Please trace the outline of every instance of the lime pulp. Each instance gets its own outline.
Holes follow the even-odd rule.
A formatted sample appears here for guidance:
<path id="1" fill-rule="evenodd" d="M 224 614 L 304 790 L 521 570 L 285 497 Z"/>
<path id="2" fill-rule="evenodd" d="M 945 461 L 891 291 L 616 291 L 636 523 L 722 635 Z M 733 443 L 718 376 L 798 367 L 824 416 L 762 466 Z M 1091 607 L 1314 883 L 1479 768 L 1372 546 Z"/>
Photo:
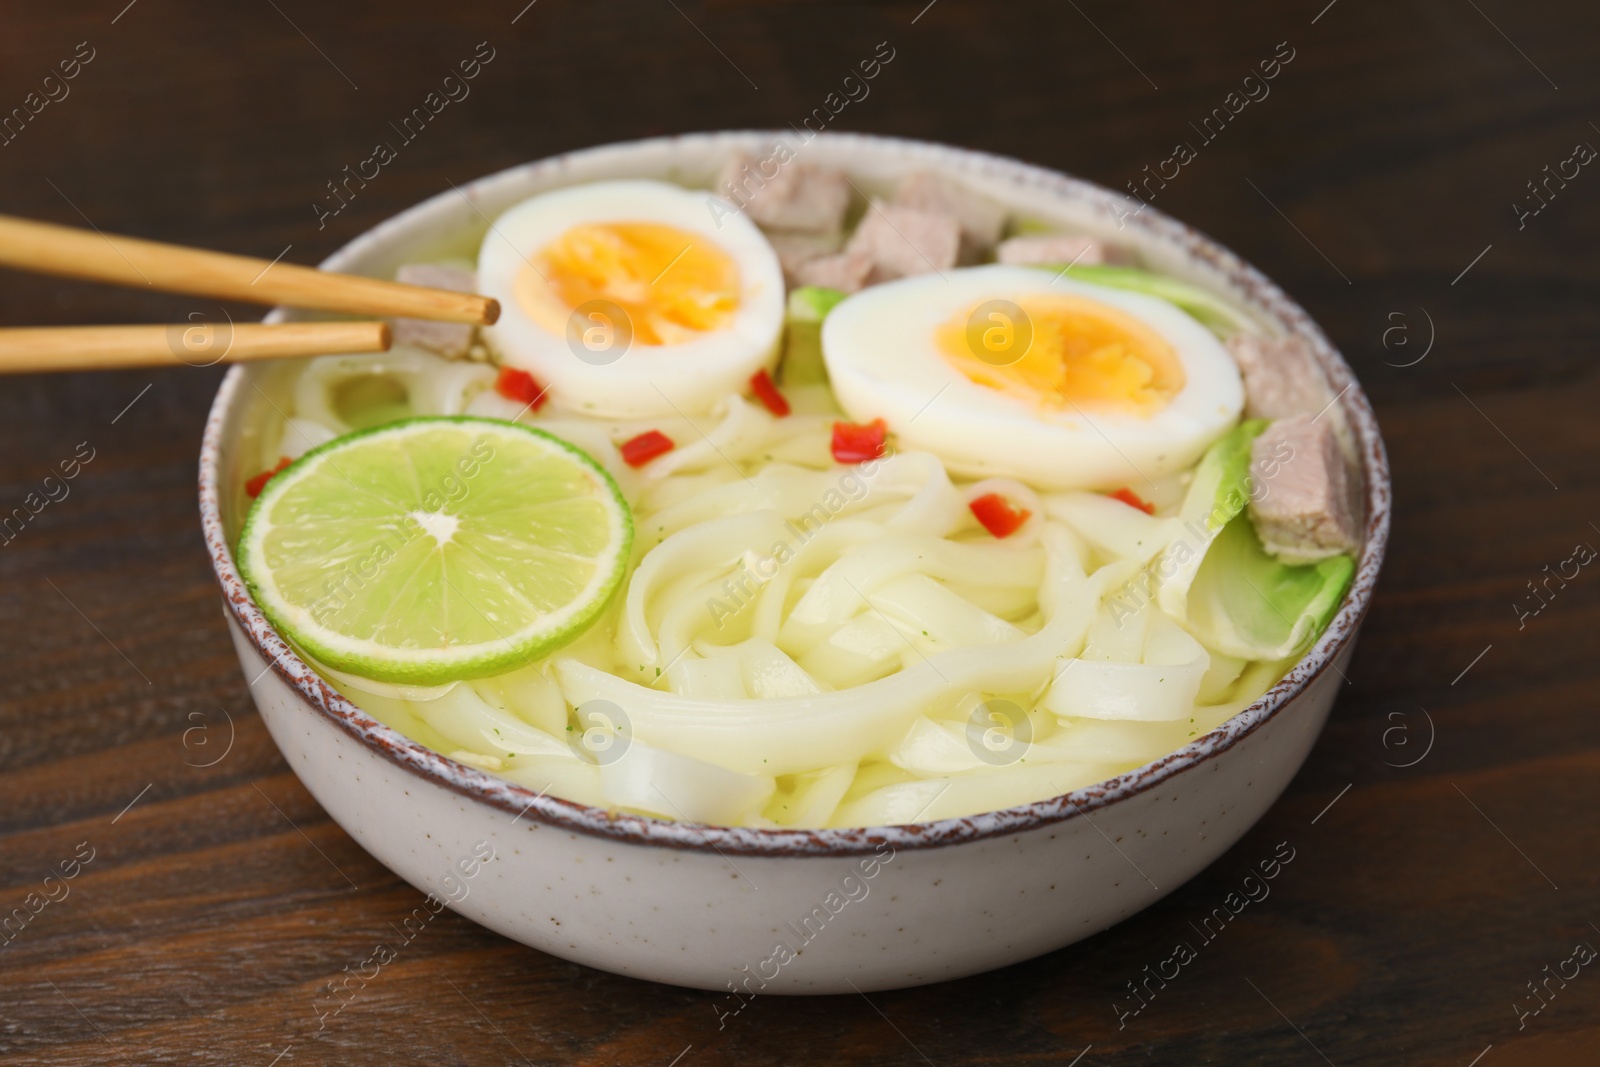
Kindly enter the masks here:
<path id="1" fill-rule="evenodd" d="M 428 686 L 494 674 L 525 664 L 569 642 L 593 624 L 624 577 L 633 535 L 631 514 L 615 482 L 592 457 L 553 435 L 520 424 L 472 417 L 425 417 L 348 434 L 307 453 L 269 482 L 246 518 L 237 553 L 241 575 L 268 619 L 291 641 L 330 667 L 386 682 Z"/>

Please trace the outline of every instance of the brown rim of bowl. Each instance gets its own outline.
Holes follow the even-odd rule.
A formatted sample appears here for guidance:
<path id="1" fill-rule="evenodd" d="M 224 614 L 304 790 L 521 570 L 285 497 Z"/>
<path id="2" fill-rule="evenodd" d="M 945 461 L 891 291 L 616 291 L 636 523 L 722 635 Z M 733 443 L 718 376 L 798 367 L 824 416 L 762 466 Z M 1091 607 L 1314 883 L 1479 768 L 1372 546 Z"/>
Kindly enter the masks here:
<path id="1" fill-rule="evenodd" d="M 912 163 L 960 173 L 993 177 L 1063 195 L 1111 218 L 1119 214 L 1145 235 L 1217 270 L 1235 286 L 1255 312 L 1310 341 L 1334 387 L 1344 390 L 1339 401 L 1353 433 L 1365 485 L 1366 524 L 1355 575 L 1346 597 L 1327 629 L 1285 677 L 1245 710 L 1173 752 L 1122 775 L 1055 797 L 1001 810 L 919 824 L 845 829 L 768 829 L 710 826 L 608 811 L 537 792 L 436 753 L 367 715 L 318 677 L 274 631 L 248 593 L 236 569 L 221 519 L 218 460 L 226 415 L 246 381 L 247 367 L 231 368 L 214 401 L 203 436 L 199 484 L 203 532 L 227 606 L 257 652 L 308 705 L 354 739 L 409 773 L 482 803 L 559 828 L 633 844 L 756 856 L 846 856 L 870 852 L 886 843 L 897 849 L 938 847 L 1022 832 L 1090 813 L 1146 791 L 1225 752 L 1277 716 L 1349 647 L 1369 606 L 1382 561 L 1390 522 L 1390 474 L 1375 414 L 1351 370 L 1307 313 L 1264 275 L 1223 246 L 1152 208 L 1128 217 L 1128 199 L 1089 182 L 1009 158 L 927 142 L 870 135 L 825 133 L 816 135 L 842 147 L 891 148 Z M 427 206 L 521 172 L 560 173 L 576 160 L 644 147 L 695 144 L 708 148 L 752 148 L 788 135 L 780 131 L 731 131 L 662 137 L 584 149 L 502 171 L 425 201 L 358 236 L 323 265 L 354 255 L 381 236 L 404 227 Z"/>

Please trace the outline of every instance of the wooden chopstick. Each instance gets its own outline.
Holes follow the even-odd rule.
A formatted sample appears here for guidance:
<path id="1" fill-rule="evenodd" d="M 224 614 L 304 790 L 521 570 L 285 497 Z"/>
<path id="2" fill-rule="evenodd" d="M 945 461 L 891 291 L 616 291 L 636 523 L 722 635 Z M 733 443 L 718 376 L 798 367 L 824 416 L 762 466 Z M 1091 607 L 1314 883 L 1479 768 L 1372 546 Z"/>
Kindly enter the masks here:
<path id="1" fill-rule="evenodd" d="M 45 371 L 91 370 L 164 365 L 208 366 L 216 363 L 343 353 L 385 352 L 391 345 L 391 330 L 387 322 L 321 322 L 267 325 L 256 323 L 211 325 L 184 324 L 0 329 L 0 374 Z"/>
<path id="2" fill-rule="evenodd" d="M 484 325 L 496 322 L 500 311 L 497 300 L 474 295 L 324 271 L 302 266 L 197 249 L 0 215 L 0 264 L 21 270 L 268 305 L 278 304 L 365 316 L 393 316 Z"/>

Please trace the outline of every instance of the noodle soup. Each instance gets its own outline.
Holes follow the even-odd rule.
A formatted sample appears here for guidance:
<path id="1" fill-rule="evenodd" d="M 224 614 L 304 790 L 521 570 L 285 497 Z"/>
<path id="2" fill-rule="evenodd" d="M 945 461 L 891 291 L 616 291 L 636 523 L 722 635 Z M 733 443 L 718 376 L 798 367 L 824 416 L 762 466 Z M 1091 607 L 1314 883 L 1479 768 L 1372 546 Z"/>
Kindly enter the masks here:
<path id="1" fill-rule="evenodd" d="M 296 367 L 242 496 L 257 496 L 238 553 L 253 594 L 280 631 L 335 688 L 381 721 L 442 754 L 533 789 L 604 809 L 717 825 L 796 828 L 881 826 L 952 818 L 1057 796 L 1148 763 L 1228 720 L 1276 683 L 1326 626 L 1350 582 L 1359 516 L 1348 431 L 1310 352 L 1213 294 L 1141 266 L 1130 251 L 1087 234 L 1045 230 L 937 174 L 915 174 L 869 204 L 855 191 L 872 183 L 790 160 L 771 176 L 734 157 L 712 190 L 641 181 L 589 183 L 527 199 L 495 220 L 475 261 L 412 264 L 399 277 L 454 284 L 500 298 L 505 317 L 487 330 L 400 323 L 390 354 L 324 357 Z"/>

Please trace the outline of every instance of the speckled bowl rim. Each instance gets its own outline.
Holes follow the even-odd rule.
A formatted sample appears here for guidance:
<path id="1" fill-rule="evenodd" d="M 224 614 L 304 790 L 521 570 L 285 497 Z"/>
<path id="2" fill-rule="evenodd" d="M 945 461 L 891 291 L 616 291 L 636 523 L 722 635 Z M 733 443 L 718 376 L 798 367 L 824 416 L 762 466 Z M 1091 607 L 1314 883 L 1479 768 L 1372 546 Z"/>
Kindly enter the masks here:
<path id="1" fill-rule="evenodd" d="M 218 461 L 235 393 L 245 387 L 247 367 L 233 367 L 219 388 L 204 432 L 198 492 L 204 536 L 228 607 L 253 646 L 311 710 L 397 767 L 475 801 L 556 827 L 636 845 L 757 856 L 846 856 L 870 852 L 886 843 L 898 850 L 948 846 L 1027 831 L 1088 814 L 1150 790 L 1225 753 L 1288 708 L 1351 643 L 1370 604 L 1384 554 L 1390 522 L 1391 488 L 1388 461 L 1375 416 L 1352 371 L 1307 313 L 1259 271 L 1210 238 L 1150 207 L 1129 215 L 1130 199 L 1087 181 L 1005 157 L 923 141 L 849 133 L 819 133 L 842 154 L 856 149 L 893 152 L 910 165 L 1032 186 L 1112 219 L 1120 215 L 1145 237 L 1218 271 L 1259 315 L 1310 341 L 1336 390 L 1360 457 L 1366 498 L 1366 524 L 1355 577 L 1341 607 L 1322 636 L 1283 679 L 1248 708 L 1174 752 L 1111 779 L 1052 798 L 992 812 L 913 825 L 840 829 L 767 829 L 708 826 L 612 812 L 540 793 L 438 754 L 369 716 L 326 684 L 280 638 L 249 595 L 236 568 L 222 523 Z M 587 159 L 666 148 L 685 150 L 752 148 L 789 135 L 780 131 L 731 131 L 651 138 L 584 149 L 498 172 L 420 203 L 359 236 L 324 262 L 331 267 L 410 227 L 424 210 L 516 174 L 555 175 Z"/>

